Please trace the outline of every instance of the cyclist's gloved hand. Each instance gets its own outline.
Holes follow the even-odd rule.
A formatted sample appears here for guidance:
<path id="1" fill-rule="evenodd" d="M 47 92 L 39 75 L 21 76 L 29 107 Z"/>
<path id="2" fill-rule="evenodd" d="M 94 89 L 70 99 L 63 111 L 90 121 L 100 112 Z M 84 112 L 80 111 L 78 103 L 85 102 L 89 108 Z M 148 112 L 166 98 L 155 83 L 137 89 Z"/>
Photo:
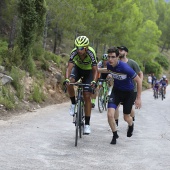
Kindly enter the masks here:
<path id="1" fill-rule="evenodd" d="M 67 78 L 63 83 L 63 85 L 69 84 L 70 82 L 69 78 L 68 80 Z"/>
<path id="2" fill-rule="evenodd" d="M 96 80 L 95 82 L 94 79 L 91 83 L 92 88 L 96 88 L 97 86 Z"/>

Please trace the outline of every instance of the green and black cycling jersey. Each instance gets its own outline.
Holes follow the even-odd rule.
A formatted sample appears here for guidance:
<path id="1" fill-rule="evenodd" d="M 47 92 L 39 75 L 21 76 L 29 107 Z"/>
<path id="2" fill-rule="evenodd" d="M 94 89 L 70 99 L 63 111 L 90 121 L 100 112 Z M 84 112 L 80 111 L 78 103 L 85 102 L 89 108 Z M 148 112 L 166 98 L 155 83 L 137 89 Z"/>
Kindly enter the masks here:
<path id="1" fill-rule="evenodd" d="M 71 53 L 69 61 L 71 63 L 73 63 L 83 70 L 91 70 L 93 66 L 97 66 L 97 63 L 96 54 L 93 48 L 92 47 L 88 47 L 87 51 L 86 52 L 86 56 L 83 61 L 82 59 L 81 61 L 81 59 L 78 54 L 77 50 L 75 47 L 71 52 Z"/>

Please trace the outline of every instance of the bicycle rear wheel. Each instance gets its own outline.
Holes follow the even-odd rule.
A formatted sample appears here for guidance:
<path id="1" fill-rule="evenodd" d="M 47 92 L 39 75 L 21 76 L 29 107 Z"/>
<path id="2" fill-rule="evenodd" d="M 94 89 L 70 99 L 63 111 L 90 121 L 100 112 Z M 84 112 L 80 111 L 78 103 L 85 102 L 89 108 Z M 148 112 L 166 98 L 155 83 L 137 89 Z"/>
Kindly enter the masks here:
<path id="1" fill-rule="evenodd" d="M 98 108 L 100 113 L 102 113 L 104 109 L 104 90 L 102 86 L 99 90 L 98 99 Z"/>

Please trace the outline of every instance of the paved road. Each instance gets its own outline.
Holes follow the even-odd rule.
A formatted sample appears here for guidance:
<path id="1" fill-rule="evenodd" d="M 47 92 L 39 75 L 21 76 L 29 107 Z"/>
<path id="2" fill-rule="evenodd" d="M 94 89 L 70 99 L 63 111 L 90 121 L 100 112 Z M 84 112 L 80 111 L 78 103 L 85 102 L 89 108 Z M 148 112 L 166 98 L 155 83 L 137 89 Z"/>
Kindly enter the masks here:
<path id="1" fill-rule="evenodd" d="M 100 114 L 96 107 L 92 113 L 91 123 L 92 133 L 83 137 L 79 142 L 77 147 L 74 146 L 74 127 L 72 123 L 72 119 L 68 114 L 69 103 L 66 103 L 55 105 L 40 109 L 35 112 L 28 113 L 14 117 L 7 121 L 0 120 L 0 170 L 74 170 L 78 169 L 83 170 L 160 170 L 170 170 L 170 91 L 170 87 L 168 87 L 166 100 L 161 101 L 161 99 L 155 100 L 153 98 L 151 89 L 147 90 L 142 93 L 143 106 L 141 110 L 136 111 L 135 129 L 134 134 L 131 138 L 127 138 L 126 135 L 127 124 L 122 120 L 122 114 L 120 114 L 120 121 L 118 133 L 120 135 L 116 145 L 110 145 L 112 134 L 107 123 L 106 112 Z M 122 113 L 122 108 L 120 108 L 120 112 Z"/>

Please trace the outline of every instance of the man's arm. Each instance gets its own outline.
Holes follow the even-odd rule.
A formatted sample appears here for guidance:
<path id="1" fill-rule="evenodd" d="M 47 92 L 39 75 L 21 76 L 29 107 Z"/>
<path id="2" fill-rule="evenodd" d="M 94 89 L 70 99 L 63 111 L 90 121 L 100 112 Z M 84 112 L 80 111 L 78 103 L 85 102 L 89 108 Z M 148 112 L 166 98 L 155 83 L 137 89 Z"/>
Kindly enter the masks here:
<path id="1" fill-rule="evenodd" d="M 71 71 L 74 66 L 74 64 L 69 62 L 68 63 L 66 71 L 66 79 L 69 79 L 71 72 Z"/>
<path id="2" fill-rule="evenodd" d="M 141 70 L 138 74 L 138 75 L 141 79 L 143 82 L 143 72 Z"/>
<path id="3" fill-rule="evenodd" d="M 98 72 L 101 73 L 111 73 L 106 69 L 108 68 L 98 68 Z"/>
<path id="4" fill-rule="evenodd" d="M 93 75 L 93 79 L 96 83 L 97 82 L 98 76 L 98 71 L 97 66 L 93 66 L 92 69 Z"/>
<path id="5" fill-rule="evenodd" d="M 141 98 L 142 86 L 142 82 L 141 78 L 137 75 L 134 79 L 134 80 L 137 84 L 137 95 L 135 103 L 136 108 L 141 108 Z"/>

